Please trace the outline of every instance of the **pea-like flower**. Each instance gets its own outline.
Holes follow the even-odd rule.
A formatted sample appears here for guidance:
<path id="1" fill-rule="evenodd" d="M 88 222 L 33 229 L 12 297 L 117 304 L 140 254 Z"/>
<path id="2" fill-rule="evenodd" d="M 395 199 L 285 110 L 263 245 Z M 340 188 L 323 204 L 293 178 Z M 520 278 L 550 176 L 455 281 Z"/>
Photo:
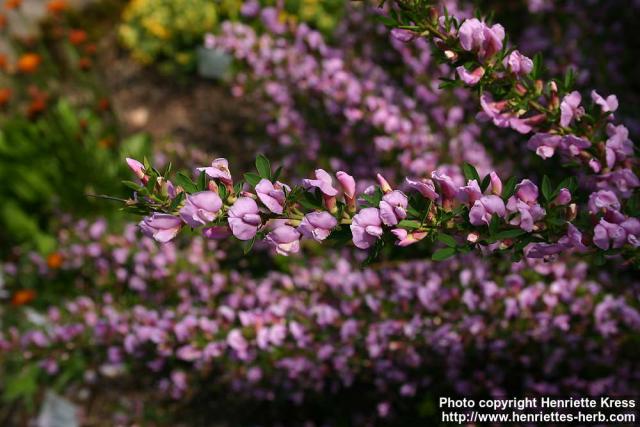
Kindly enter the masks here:
<path id="1" fill-rule="evenodd" d="M 353 217 L 350 227 L 353 237 L 353 241 L 355 246 L 361 249 L 367 249 L 373 245 L 383 234 L 382 223 L 379 210 L 376 208 L 365 208 Z"/>
<path id="2" fill-rule="evenodd" d="M 408 199 L 406 195 L 400 191 L 394 190 L 383 196 L 379 205 L 380 217 L 385 225 L 396 225 L 402 220 L 406 218 L 407 214 L 406 210 L 408 206 Z"/>
<path id="3" fill-rule="evenodd" d="M 325 211 L 319 211 L 310 213 L 304 216 L 298 229 L 305 237 L 312 238 L 317 241 L 321 241 L 326 239 L 337 225 L 337 219 L 329 213 Z"/>
<path id="4" fill-rule="evenodd" d="M 150 216 L 146 217 L 139 223 L 139 227 L 146 236 L 154 238 L 157 242 L 166 243 L 176 237 L 182 225 L 182 221 L 178 217 L 168 214 L 154 213 Z"/>
<path id="5" fill-rule="evenodd" d="M 455 69 L 460 79 L 466 84 L 472 86 L 476 85 L 481 79 L 484 75 L 485 71 L 484 67 L 478 67 L 471 71 L 467 70 L 464 66 L 460 66 Z"/>
<path id="6" fill-rule="evenodd" d="M 533 69 L 533 61 L 529 58 L 522 54 L 517 50 L 515 50 L 505 58 L 503 62 L 504 65 L 508 70 L 517 75 L 528 75 Z"/>
<path id="7" fill-rule="evenodd" d="M 218 215 L 222 206 L 222 201 L 218 194 L 212 191 L 202 191 L 187 196 L 185 205 L 180 210 L 180 216 L 185 223 L 194 228 L 208 223 L 213 221 Z"/>
<path id="8" fill-rule="evenodd" d="M 592 101 L 601 108 L 602 112 L 607 113 L 611 112 L 611 113 L 615 112 L 618 108 L 619 104 L 617 97 L 614 95 L 609 95 L 606 99 L 600 95 L 594 90 L 591 93 Z"/>
<path id="9" fill-rule="evenodd" d="M 390 231 L 397 237 L 398 241 L 396 243 L 397 246 L 404 247 L 417 243 L 423 239 L 427 236 L 427 232 L 418 232 L 420 231 L 409 232 L 406 230 L 401 228 L 397 228 Z"/>
<path id="10" fill-rule="evenodd" d="M 438 199 L 439 196 L 435 189 L 435 186 L 432 180 L 429 179 L 415 180 L 409 178 L 405 178 L 405 182 L 410 188 L 415 190 L 419 192 L 424 197 L 434 201 Z"/>
<path id="11" fill-rule="evenodd" d="M 267 179 L 263 179 L 255 186 L 256 193 L 261 202 L 272 212 L 278 214 L 282 214 L 284 209 L 285 199 L 285 195 L 284 188 L 289 189 L 287 186 L 279 182 L 273 183 Z"/>
<path id="12" fill-rule="evenodd" d="M 487 196 L 483 196 L 479 199 L 475 201 L 469 213 L 469 219 L 472 224 L 477 226 L 484 225 L 489 225 L 492 217 L 495 214 L 502 218 L 506 213 L 504 201 L 499 196 L 493 195 L 489 195 Z"/>
<path id="13" fill-rule="evenodd" d="M 208 176 L 214 179 L 219 179 L 223 183 L 229 185 L 233 183 L 227 160 L 223 158 L 216 158 L 212 163 L 211 167 L 203 167 L 197 168 L 197 170 L 205 172 Z"/>
<path id="14" fill-rule="evenodd" d="M 300 246 L 300 240 L 301 234 L 294 228 L 288 225 L 280 225 L 272 231 L 266 236 L 266 240 L 274 246 L 277 253 L 281 255 L 287 256 L 293 253 L 299 252 Z"/>
<path id="15" fill-rule="evenodd" d="M 504 29 L 500 24 L 496 24 L 490 27 L 480 20 L 474 18 L 464 21 L 459 30 L 459 37 L 462 48 L 467 51 L 476 51 L 481 60 L 490 58 L 502 49 L 505 35 Z"/>
<path id="16" fill-rule="evenodd" d="M 574 119 L 579 119 L 584 113 L 584 108 L 580 107 L 581 102 L 582 98 L 579 92 L 574 91 L 564 97 L 561 103 L 560 108 L 561 114 L 561 118 L 560 122 L 561 126 L 565 127 L 569 126 Z"/>
<path id="17" fill-rule="evenodd" d="M 316 179 L 303 179 L 303 185 L 307 188 L 317 188 L 326 196 L 335 196 L 338 194 L 338 190 L 333 187 L 333 181 L 330 175 L 325 170 L 321 169 L 315 170 L 315 175 Z"/>
<path id="18" fill-rule="evenodd" d="M 261 224 L 261 220 L 257 203 L 252 198 L 246 197 L 240 197 L 229 210 L 228 215 L 228 222 L 233 235 L 240 240 L 250 240 L 256 235 L 257 231 Z"/>
<path id="19" fill-rule="evenodd" d="M 529 180 L 525 179 L 516 186 L 515 194 L 508 200 L 506 207 L 509 213 L 517 213 L 509 224 L 521 226 L 519 227 L 528 232 L 533 231 L 535 222 L 540 220 L 545 216 L 546 212 L 537 202 L 539 192 L 537 186 Z"/>
<path id="20" fill-rule="evenodd" d="M 136 176 L 137 178 L 141 180 L 143 184 L 147 184 L 149 177 L 145 173 L 145 169 L 143 164 L 137 160 L 130 158 L 126 158 L 126 163 Z"/>

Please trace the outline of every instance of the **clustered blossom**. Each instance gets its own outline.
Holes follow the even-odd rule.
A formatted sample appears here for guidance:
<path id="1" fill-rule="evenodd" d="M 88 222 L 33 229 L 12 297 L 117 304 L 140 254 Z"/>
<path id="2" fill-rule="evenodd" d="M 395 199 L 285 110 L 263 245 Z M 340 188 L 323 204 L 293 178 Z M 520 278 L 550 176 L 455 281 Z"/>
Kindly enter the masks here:
<path id="1" fill-rule="evenodd" d="M 80 221 L 75 228 L 60 234 L 62 265 L 53 270 L 35 253 L 23 266 L 3 264 L 11 288 L 22 283 L 20 275 L 36 268 L 42 278 L 74 273 L 74 285 L 88 294 L 67 299 L 60 307 L 47 308 L 39 325 L 35 315 L 20 334 L 14 327 L 3 327 L 0 337 L 3 358 L 14 354 L 22 363 L 35 362 L 46 368 L 40 381 L 54 381 L 64 373 L 69 355 L 86 358 L 92 374 L 76 378 L 81 382 L 118 380 L 129 375 L 148 375 L 160 391 L 174 399 L 187 399 L 199 379 L 208 374 L 223 394 L 233 391 L 234 399 L 291 400 L 299 405 L 320 392 L 329 400 L 356 384 L 370 384 L 372 406 L 383 404 L 391 412 L 426 390 L 438 393 L 443 382 L 467 396 L 509 392 L 513 384 L 512 369 L 522 373 L 516 387 L 533 395 L 568 392 L 587 394 L 628 394 L 639 380 L 632 355 L 625 351 L 624 341 L 640 331 L 640 314 L 634 294 L 640 284 L 634 282 L 615 288 L 616 279 L 605 272 L 589 281 L 587 263 L 523 261 L 502 269 L 474 255 L 444 262 L 415 261 L 377 269 L 355 269 L 344 254 L 336 253 L 302 266 L 293 266 L 290 274 L 273 272 L 261 279 L 242 272 L 221 272 L 218 266 L 229 261 L 217 242 L 195 237 L 185 248 L 173 243 L 159 246 L 147 238 L 138 238 L 132 226 L 121 235 L 106 234 L 103 227 Z M 120 286 L 129 291 L 128 298 L 118 298 L 111 293 Z M 288 251 L 286 233 L 273 237 Z M 92 284 L 105 280 L 119 286 L 101 287 Z M 447 370 L 435 369 L 445 363 Z"/>
<path id="2" fill-rule="evenodd" d="M 469 179 L 466 185 L 460 185 L 441 168 L 433 172 L 430 179 L 405 179 L 406 187 L 429 204 L 428 210 L 409 218 L 409 196 L 399 189 L 394 189 L 382 175 L 377 175 L 378 186 L 371 186 L 360 196 L 355 194 L 356 180 L 344 171 L 336 173 L 337 188 L 333 176 L 323 169 L 314 170 L 314 178 L 302 180 L 302 187 L 294 188 L 262 177 L 255 185 L 255 193 L 242 189 L 236 194 L 226 159 L 217 159 L 218 164 L 224 164 L 224 173 L 207 183 L 208 188 L 218 191 L 219 185 L 233 189 L 223 201 L 216 191 L 208 190 L 185 195 L 175 191 L 167 196 L 171 202 L 179 193 L 185 199 L 177 205 L 177 214 L 154 212 L 139 224 L 143 231 L 163 244 L 175 237 L 183 225 L 195 228 L 203 227 L 202 233 L 209 238 L 224 238 L 230 234 L 243 241 L 262 239 L 271 244 L 279 255 L 289 255 L 299 252 L 301 239 L 310 239 L 320 242 L 326 240 L 338 228 L 349 225 L 353 243 L 359 249 L 370 249 L 388 232 L 396 238 L 396 246 L 405 247 L 419 242 L 444 225 L 437 222 L 437 216 L 464 207 L 464 211 L 458 211 L 458 225 L 465 217 L 472 228 L 449 228 L 450 233 L 467 235 L 467 243 L 475 244 L 497 219 L 500 230 L 509 231 L 516 227 L 527 233 L 545 232 L 547 211 L 540 203 L 538 186 L 526 178 L 513 187 L 513 194 L 504 195 L 504 185 L 496 172 L 486 175 L 486 190 L 481 189 L 478 179 Z M 638 221 L 620 214 L 621 203 L 615 193 L 609 190 L 599 190 L 589 195 L 587 214 L 602 217 L 593 234 L 593 244 L 601 250 L 638 247 Z M 559 188 L 554 198 L 545 205 L 553 209 L 560 209 L 568 230 L 566 234 L 548 235 L 539 242 L 527 247 L 523 254 L 530 257 L 546 257 L 572 248 L 582 252 L 588 249 L 583 240 L 583 232 L 570 222 L 576 218 L 578 208 L 569 189 Z M 287 201 L 287 194 L 299 194 L 298 190 L 320 195 L 321 203 L 312 210 L 295 196 Z M 158 182 L 171 184 L 166 177 L 156 177 Z M 369 204 L 378 190 L 380 195 L 374 205 Z M 143 198 L 131 203 L 137 204 L 145 202 Z"/>

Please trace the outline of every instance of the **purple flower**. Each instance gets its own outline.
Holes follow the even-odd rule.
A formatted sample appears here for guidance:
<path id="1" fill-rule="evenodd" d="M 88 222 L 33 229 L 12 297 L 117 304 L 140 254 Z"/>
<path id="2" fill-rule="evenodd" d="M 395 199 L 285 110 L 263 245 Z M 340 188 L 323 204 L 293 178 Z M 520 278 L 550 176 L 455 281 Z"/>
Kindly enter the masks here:
<path id="1" fill-rule="evenodd" d="M 614 95 L 609 95 L 606 99 L 601 96 L 594 90 L 591 93 L 591 97 L 594 103 L 600 106 L 602 110 L 602 112 L 606 113 L 610 112 L 612 113 L 617 110 L 619 105 L 617 97 Z"/>
<path id="2" fill-rule="evenodd" d="M 403 29 L 395 28 L 391 30 L 391 36 L 396 39 L 402 42 L 409 42 L 415 40 L 418 36 L 419 35 L 414 32 L 409 30 Z"/>
<path id="3" fill-rule="evenodd" d="M 240 197 L 229 210 L 228 215 L 228 222 L 234 236 L 241 240 L 250 240 L 255 236 L 261 223 L 258 206 L 252 198 L 246 197 Z"/>
<path id="4" fill-rule="evenodd" d="M 457 197 L 461 202 L 470 206 L 474 205 L 474 203 L 482 197 L 482 192 L 477 181 L 475 180 L 469 180 L 468 185 L 460 188 Z"/>
<path id="5" fill-rule="evenodd" d="M 406 230 L 401 228 L 397 228 L 390 231 L 396 236 L 398 240 L 396 243 L 397 246 L 404 247 L 414 244 L 425 238 L 427 236 L 427 232 L 412 232 L 410 233 Z"/>
<path id="6" fill-rule="evenodd" d="M 484 225 L 489 225 L 493 214 L 497 214 L 500 218 L 505 216 L 505 205 L 503 201 L 499 196 L 493 195 L 489 195 L 487 196 L 483 196 L 474 202 L 473 207 L 470 209 L 469 216 L 470 223 L 477 226 Z"/>
<path id="7" fill-rule="evenodd" d="M 278 214 L 282 214 L 284 209 L 285 195 L 283 188 L 287 188 L 289 187 L 278 182 L 275 185 L 270 181 L 266 179 L 262 179 L 255 187 L 256 193 L 261 202 L 272 212 Z"/>
<path id="8" fill-rule="evenodd" d="M 459 37 L 462 48 L 467 51 L 476 51 L 481 60 L 491 57 L 501 50 L 503 45 L 503 40 L 505 35 L 504 28 L 498 24 L 488 27 L 485 23 L 475 18 L 464 21 L 459 30 Z"/>
<path id="9" fill-rule="evenodd" d="M 580 105 L 582 98 L 579 92 L 574 91 L 564 97 L 562 101 L 560 106 L 561 114 L 561 118 L 560 122 L 561 126 L 565 127 L 569 126 L 574 118 L 579 119 L 584 113 L 584 109 L 580 107 Z"/>
<path id="10" fill-rule="evenodd" d="M 620 163 L 633 154 L 633 142 L 629 138 L 629 133 L 627 128 L 623 125 L 615 126 L 612 124 L 608 124 L 607 129 L 607 133 L 609 137 L 606 142 L 606 159 L 608 168 L 613 168 L 616 162 Z"/>
<path id="11" fill-rule="evenodd" d="M 482 66 L 478 67 L 472 71 L 467 70 L 464 66 L 460 66 L 455 69 L 460 79 L 466 84 L 472 86 L 476 85 L 481 79 L 485 75 L 485 70 Z"/>
<path id="12" fill-rule="evenodd" d="M 321 241 L 326 239 L 337 225 L 337 219 L 329 213 L 325 211 L 320 211 L 318 212 L 313 212 L 305 215 L 298 229 L 305 237 L 312 238 L 317 241 Z"/>
<path id="13" fill-rule="evenodd" d="M 508 212 L 518 214 L 509 222 L 513 225 L 519 225 L 521 229 L 529 232 L 533 231 L 534 223 L 543 218 L 546 212 L 537 202 L 538 194 L 538 189 L 536 185 L 529 180 L 525 179 L 516 186 L 515 194 L 509 199 L 506 207 Z"/>
<path id="14" fill-rule="evenodd" d="M 599 224 L 595 225 L 594 232 L 593 243 L 599 248 L 603 250 L 607 250 L 611 247 L 615 248 L 619 248 L 623 246 L 627 239 L 627 232 L 623 226 L 609 222 L 604 219 L 601 219 Z"/>
<path id="15" fill-rule="evenodd" d="M 338 171 L 336 174 L 337 179 L 341 187 L 345 197 L 346 198 L 351 200 L 355 199 L 356 185 L 354 178 L 350 175 L 342 171 Z"/>
<path id="16" fill-rule="evenodd" d="M 490 174 L 490 182 L 492 193 L 499 196 L 502 194 L 503 186 L 502 182 L 499 177 L 494 170 Z"/>
<path id="17" fill-rule="evenodd" d="M 396 225 L 408 215 L 406 211 L 408 204 L 408 200 L 405 194 L 398 190 L 394 190 L 384 195 L 379 205 L 381 219 L 385 225 Z"/>
<path id="18" fill-rule="evenodd" d="M 231 233 L 228 227 L 224 226 L 212 226 L 214 227 L 209 227 L 202 230 L 202 233 L 205 238 L 216 240 L 226 239 Z"/>
<path id="19" fill-rule="evenodd" d="M 205 172 L 208 176 L 214 179 L 219 179 L 222 183 L 231 185 L 233 181 L 228 166 L 228 161 L 223 158 L 218 158 L 213 161 L 211 167 L 203 167 L 197 168 L 197 170 Z"/>
<path id="20" fill-rule="evenodd" d="M 417 180 L 413 180 L 409 178 L 406 178 L 405 181 L 408 186 L 413 189 L 419 192 L 423 196 L 431 200 L 435 200 L 439 197 L 435 190 L 435 186 L 432 180 L 428 179 Z"/>
<path id="21" fill-rule="evenodd" d="M 525 134 L 529 133 L 532 129 L 529 124 L 528 120 L 519 118 L 516 113 L 505 110 L 508 105 L 506 101 L 493 101 L 492 97 L 486 93 L 480 97 L 480 101 L 483 112 L 479 113 L 478 118 L 484 120 L 490 119 L 497 126 L 503 128 L 510 127 L 520 133 Z"/>
<path id="22" fill-rule="evenodd" d="M 554 200 L 554 203 L 558 205 L 566 205 L 570 203 L 572 198 L 571 193 L 568 188 L 561 188 L 558 194 Z"/>
<path id="23" fill-rule="evenodd" d="M 615 194 L 611 191 L 607 190 L 600 190 L 590 194 L 588 204 L 588 208 L 590 213 L 595 214 L 603 210 L 606 212 L 610 210 L 618 211 L 621 206 L 619 201 Z"/>
<path id="24" fill-rule="evenodd" d="M 125 158 L 126 162 L 129 167 L 134 173 L 138 179 L 140 179 L 145 185 L 148 181 L 148 176 L 146 176 L 144 171 L 145 171 L 144 165 L 140 162 L 134 159 L 130 158 Z"/>
<path id="25" fill-rule="evenodd" d="M 361 249 L 367 249 L 373 245 L 378 238 L 383 234 L 382 223 L 378 208 L 365 208 L 353 217 L 350 227 L 352 232 L 354 245 Z"/>
<path id="26" fill-rule="evenodd" d="M 250 18 L 256 17 L 260 11 L 260 2 L 257 0 L 248 0 L 243 3 L 240 11 L 242 16 Z"/>
<path id="27" fill-rule="evenodd" d="M 440 171 L 432 172 L 432 180 L 439 184 L 441 193 L 444 200 L 452 200 L 456 198 L 458 192 L 458 188 L 450 177 Z"/>
<path id="28" fill-rule="evenodd" d="M 528 75 L 533 69 L 533 61 L 529 58 L 523 55 L 519 51 L 515 50 L 509 55 L 505 58 L 503 62 L 504 66 L 508 69 L 513 73 L 517 75 Z"/>
<path id="29" fill-rule="evenodd" d="M 338 190 L 333 187 L 333 182 L 331 177 L 325 170 L 321 169 L 315 170 L 315 175 L 316 179 L 303 179 L 303 185 L 307 188 L 318 188 L 326 196 L 335 196 L 338 194 Z"/>
<path id="30" fill-rule="evenodd" d="M 544 159 L 553 157 L 555 151 L 558 147 L 562 140 L 562 136 L 546 133 L 535 133 L 530 139 L 527 144 L 528 149 L 535 150 L 537 155 Z"/>
<path id="31" fill-rule="evenodd" d="M 217 217 L 222 205 L 222 201 L 218 194 L 212 191 L 203 191 L 186 196 L 186 203 L 180 210 L 180 216 L 184 222 L 193 228 L 212 222 Z"/>
<path id="32" fill-rule="evenodd" d="M 159 213 L 154 213 L 150 216 L 146 217 L 139 223 L 139 227 L 146 236 L 154 238 L 157 242 L 166 243 L 176 237 L 182 225 L 180 218 L 172 215 Z"/>
<path id="33" fill-rule="evenodd" d="M 297 253 L 300 248 L 300 233 L 293 227 L 286 225 L 280 225 L 266 236 L 266 240 L 274 246 L 278 254 L 286 256 L 292 253 Z"/>

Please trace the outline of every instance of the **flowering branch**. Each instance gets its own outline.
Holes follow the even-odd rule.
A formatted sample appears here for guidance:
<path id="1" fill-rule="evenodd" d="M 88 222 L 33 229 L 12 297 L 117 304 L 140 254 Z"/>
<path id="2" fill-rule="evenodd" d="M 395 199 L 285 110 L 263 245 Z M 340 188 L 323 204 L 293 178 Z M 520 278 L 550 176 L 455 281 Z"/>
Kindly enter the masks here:
<path id="1" fill-rule="evenodd" d="M 329 173 L 321 169 L 316 170 L 314 178 L 304 180 L 300 186 L 290 186 L 279 181 L 281 168 L 273 171 L 268 159 L 260 154 L 256 161 L 256 171 L 244 174 L 245 182 L 234 183 L 226 159 L 215 159 L 210 167 L 198 168 L 199 174 L 195 181 L 183 173 L 177 173 L 170 181 L 169 170 L 162 175 L 146 162 L 126 159 L 140 182 L 125 182 L 137 193 L 125 203 L 130 211 L 147 216 L 139 223 L 143 232 L 160 242 L 170 242 L 185 226 L 200 230 L 205 237 L 217 239 L 232 236 L 247 243 L 247 251 L 258 240 L 264 240 L 271 244 L 279 255 L 287 255 L 298 252 L 303 239 L 322 241 L 329 239 L 345 242 L 350 239 L 360 249 L 372 249 L 375 256 L 386 242 L 395 241 L 396 246 L 405 247 L 425 239 L 442 243 L 446 246 L 433 254 L 433 260 L 441 260 L 479 247 L 502 251 L 509 250 L 533 258 L 547 257 L 569 249 L 584 251 L 594 250 L 576 226 L 577 206 L 571 199 L 578 185 L 572 177 L 554 187 L 546 176 L 540 189 L 528 178 L 518 183 L 512 178 L 503 183 L 494 171 L 481 179 L 473 165 L 463 166 L 468 185 L 459 186 L 448 176 L 440 172 L 434 172 L 431 179 L 406 179 L 403 187 L 407 192 L 392 187 L 382 175 L 377 175 L 378 184 L 368 188 L 361 194 L 356 194 L 356 180 L 344 171 L 336 172 L 337 186 Z M 628 233 L 625 241 L 614 241 L 615 248 L 607 254 L 632 251 L 629 243 L 635 242 L 637 220 L 631 219 L 622 225 Z M 589 201 L 597 210 L 602 201 Z"/>

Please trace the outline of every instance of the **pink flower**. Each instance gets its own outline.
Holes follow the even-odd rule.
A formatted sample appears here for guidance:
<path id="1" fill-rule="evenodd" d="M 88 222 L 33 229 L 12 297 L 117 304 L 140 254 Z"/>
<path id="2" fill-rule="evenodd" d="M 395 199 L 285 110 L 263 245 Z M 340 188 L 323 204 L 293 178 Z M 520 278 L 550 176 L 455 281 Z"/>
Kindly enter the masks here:
<path id="1" fill-rule="evenodd" d="M 406 211 L 408 204 L 408 200 L 405 194 L 398 190 L 394 190 L 384 195 L 379 205 L 381 219 L 385 225 L 396 225 L 408 215 Z"/>
<path id="2" fill-rule="evenodd" d="M 398 240 L 396 243 L 397 246 L 404 247 L 414 244 L 425 238 L 427 236 L 427 232 L 414 232 L 416 231 L 410 233 L 406 230 L 401 228 L 397 228 L 390 231 L 396 236 Z"/>
<path id="3" fill-rule="evenodd" d="M 419 35 L 414 32 L 409 30 L 403 29 L 395 28 L 391 30 L 391 36 L 396 39 L 402 42 L 409 42 L 415 40 L 418 36 Z"/>
<path id="4" fill-rule="evenodd" d="M 326 211 L 321 211 L 317 212 L 313 212 L 305 215 L 298 229 L 305 237 L 313 238 L 314 240 L 319 241 L 325 240 L 329 236 L 331 232 L 337 225 L 337 219 Z"/>
<path id="5" fill-rule="evenodd" d="M 601 219 L 599 224 L 595 226 L 593 241 L 597 247 L 603 250 L 607 250 L 611 247 L 616 248 L 620 248 L 626 243 L 627 237 L 627 231 L 620 225 L 608 222 L 604 219 Z"/>
<path id="6" fill-rule="evenodd" d="M 560 106 L 561 114 L 561 118 L 560 122 L 561 126 L 566 127 L 570 125 L 573 119 L 579 119 L 584 113 L 584 109 L 580 106 L 582 98 L 579 92 L 574 91 L 564 97 L 562 101 Z"/>
<path id="7" fill-rule="evenodd" d="M 169 242 L 171 240 L 176 237 L 182 225 L 182 221 L 177 217 L 172 215 L 159 213 L 155 213 L 150 216 L 146 217 L 139 223 L 139 227 L 145 235 L 153 238 L 157 241 L 163 243 Z"/>
<path id="8" fill-rule="evenodd" d="M 459 30 L 459 37 L 462 48 L 467 51 L 477 51 L 478 57 L 482 60 L 493 56 L 502 49 L 505 34 L 504 29 L 501 25 L 497 24 L 489 27 L 484 23 L 475 18 L 464 21 Z"/>
<path id="9" fill-rule="evenodd" d="M 225 239 L 231 235 L 229 228 L 225 226 L 212 226 L 214 227 L 209 227 L 202 230 L 203 236 L 208 239 L 217 240 Z"/>
<path id="10" fill-rule="evenodd" d="M 503 200 L 499 196 L 493 195 L 487 195 L 489 196 L 484 196 L 474 202 L 473 207 L 470 209 L 469 216 L 470 223 L 477 226 L 484 225 L 489 225 L 490 222 L 493 215 L 496 214 L 500 217 L 505 217 L 505 206 Z"/>
<path id="11" fill-rule="evenodd" d="M 616 195 L 612 191 L 606 190 L 600 190 L 590 194 L 588 204 L 588 208 L 590 213 L 595 214 L 603 210 L 606 212 L 610 210 L 618 211 L 620 209 L 621 205 Z"/>
<path id="12" fill-rule="evenodd" d="M 353 237 L 353 241 L 355 246 L 361 249 L 367 249 L 373 245 L 383 234 L 382 223 L 378 208 L 365 208 L 353 217 L 350 227 Z"/>
<path id="13" fill-rule="evenodd" d="M 570 203 L 572 198 L 571 193 L 568 188 L 561 188 L 558 194 L 554 200 L 554 203 L 558 205 L 566 205 Z"/>
<path id="14" fill-rule="evenodd" d="M 490 174 L 490 182 L 492 193 L 499 196 L 502 194 L 503 186 L 502 182 L 499 177 L 494 170 Z"/>
<path id="15" fill-rule="evenodd" d="M 607 129 L 607 133 L 609 137 L 606 142 L 606 159 L 608 168 L 613 168 L 616 163 L 620 163 L 633 154 L 633 143 L 629 138 L 629 133 L 627 128 L 623 125 L 615 126 L 612 124 L 608 124 Z"/>
<path id="16" fill-rule="evenodd" d="M 284 188 L 288 189 L 289 187 L 277 181 L 275 185 L 270 181 L 266 179 L 262 179 L 255 187 L 256 193 L 261 202 L 272 212 L 278 214 L 282 214 L 284 209 L 285 195 Z"/>
<path id="17" fill-rule="evenodd" d="M 485 73 L 485 69 L 481 66 L 477 68 L 470 72 L 464 66 L 460 66 L 455 69 L 460 79 L 466 84 L 472 86 L 476 85 L 481 79 Z"/>
<path id="18" fill-rule="evenodd" d="M 533 69 L 533 61 L 529 58 L 523 55 L 519 51 L 515 50 L 505 58 L 503 62 L 504 66 L 512 72 L 517 75 L 528 75 Z"/>
<path id="19" fill-rule="evenodd" d="M 594 90 L 591 93 L 591 97 L 594 103 L 601 107 L 602 112 L 606 113 L 611 112 L 611 113 L 615 112 L 618 108 L 619 104 L 617 97 L 614 95 L 609 95 L 606 99 L 601 96 Z"/>
<path id="20" fill-rule="evenodd" d="M 503 128 L 510 127 L 520 133 L 525 134 L 529 133 L 532 129 L 531 124 L 531 120 L 519 118 L 515 112 L 505 111 L 508 105 L 506 101 L 493 101 L 492 97 L 489 94 L 485 93 L 480 97 L 480 101 L 483 112 L 478 114 L 479 119 L 490 119 L 497 126 Z"/>
<path id="21" fill-rule="evenodd" d="M 258 229 L 261 224 L 261 220 L 258 207 L 256 203 L 252 198 L 246 197 L 240 197 L 229 210 L 228 215 L 228 222 L 234 236 L 241 240 L 251 240 L 256 234 Z"/>
<path id="22" fill-rule="evenodd" d="M 315 170 L 315 175 L 316 179 L 303 179 L 303 185 L 307 188 L 318 188 L 324 195 L 329 196 L 335 196 L 338 194 L 338 190 L 333 187 L 333 181 L 331 177 L 325 170 L 321 169 Z"/>
<path id="23" fill-rule="evenodd" d="M 460 188 L 457 197 L 461 202 L 470 206 L 474 205 L 474 203 L 482 197 L 482 193 L 478 183 L 476 180 L 469 180 L 468 185 Z"/>
<path id="24" fill-rule="evenodd" d="M 440 190 L 443 200 L 452 200 L 456 198 L 458 191 L 458 187 L 454 183 L 452 179 L 447 175 L 438 170 L 432 172 L 432 180 L 439 184 Z"/>
<path id="25" fill-rule="evenodd" d="M 213 161 L 211 167 L 201 167 L 196 170 L 203 171 L 210 177 L 214 179 L 219 179 L 222 183 L 231 185 L 233 181 L 228 166 L 228 161 L 223 158 L 218 158 Z"/>
<path id="26" fill-rule="evenodd" d="M 194 229 L 199 226 L 213 221 L 217 217 L 222 205 L 222 201 L 217 193 L 210 191 L 203 191 L 186 196 L 186 202 L 183 208 L 180 209 L 180 216 L 184 222 Z"/>
<path id="27" fill-rule="evenodd" d="M 515 193 L 508 201 L 506 206 L 508 213 L 517 213 L 509 223 L 513 225 L 519 225 L 521 229 L 529 232 L 533 231 L 534 223 L 542 219 L 546 213 L 544 209 L 537 203 L 538 193 L 538 188 L 534 183 L 526 179 L 517 185 Z"/>
<path id="28" fill-rule="evenodd" d="M 432 180 L 428 179 L 417 180 L 413 180 L 409 178 L 406 178 L 405 181 L 408 186 L 413 189 L 419 192 L 423 196 L 431 200 L 435 200 L 439 197 L 435 190 L 435 186 Z"/>
<path id="29" fill-rule="evenodd" d="M 341 187 L 344 194 L 345 198 L 350 199 L 355 199 L 356 185 L 354 178 L 350 175 L 342 171 L 338 171 L 336 174 L 337 179 Z"/>
<path id="30" fill-rule="evenodd" d="M 300 233 L 293 227 L 286 225 L 280 225 L 266 236 L 266 240 L 274 246 L 278 254 L 286 256 L 291 255 L 289 254 L 299 252 L 300 246 Z"/>
<path id="31" fill-rule="evenodd" d="M 126 158 L 126 162 L 130 169 L 133 171 L 137 178 L 141 180 L 143 184 L 147 184 L 149 177 L 145 173 L 144 165 L 140 162 L 134 159 L 130 158 Z"/>

